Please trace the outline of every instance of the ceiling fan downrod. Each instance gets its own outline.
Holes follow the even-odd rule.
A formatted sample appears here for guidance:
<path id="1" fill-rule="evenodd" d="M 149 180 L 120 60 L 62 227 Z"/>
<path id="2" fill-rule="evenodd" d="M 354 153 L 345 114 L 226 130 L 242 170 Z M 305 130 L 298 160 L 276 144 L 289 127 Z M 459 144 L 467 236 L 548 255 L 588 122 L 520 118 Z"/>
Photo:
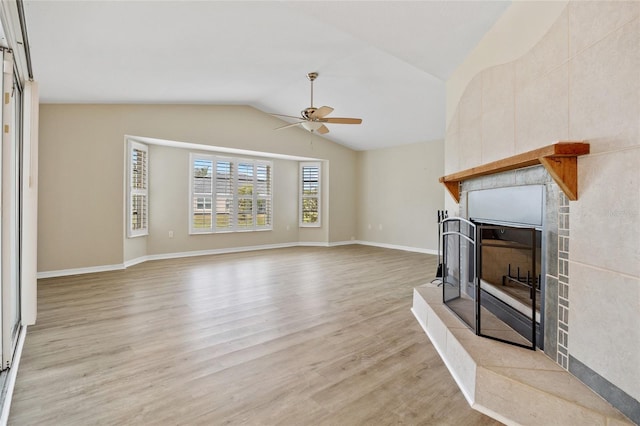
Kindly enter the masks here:
<path id="1" fill-rule="evenodd" d="M 313 108 L 313 86 L 314 80 L 318 77 L 318 73 L 316 72 L 311 72 L 307 74 L 307 77 L 311 83 L 311 103 L 310 107 Z"/>

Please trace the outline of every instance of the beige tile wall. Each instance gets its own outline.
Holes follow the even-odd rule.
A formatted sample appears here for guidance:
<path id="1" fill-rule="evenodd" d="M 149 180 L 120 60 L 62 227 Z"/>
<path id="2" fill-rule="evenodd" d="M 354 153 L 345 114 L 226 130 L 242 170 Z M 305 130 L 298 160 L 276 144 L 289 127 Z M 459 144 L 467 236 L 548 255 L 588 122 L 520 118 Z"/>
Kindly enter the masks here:
<path id="1" fill-rule="evenodd" d="M 640 2 L 577 2 L 570 2 L 535 46 L 511 64 L 492 64 L 473 79 L 461 98 L 448 128 L 445 150 L 445 172 L 450 173 L 563 140 L 585 140 L 591 144 L 591 154 L 579 159 L 579 200 L 570 203 L 571 248 L 569 262 L 571 277 L 568 350 L 570 354 L 635 399 L 640 401 L 640 299 Z M 481 47 L 500 49 L 500 44 L 493 40 L 494 45 Z M 499 43 L 509 44 L 506 36 Z"/>

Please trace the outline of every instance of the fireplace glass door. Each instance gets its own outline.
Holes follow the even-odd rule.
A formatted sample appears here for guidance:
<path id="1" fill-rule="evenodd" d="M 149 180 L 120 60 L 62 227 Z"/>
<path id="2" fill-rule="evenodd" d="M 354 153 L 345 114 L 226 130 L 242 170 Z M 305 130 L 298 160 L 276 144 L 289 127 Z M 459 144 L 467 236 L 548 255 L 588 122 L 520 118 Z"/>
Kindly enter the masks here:
<path id="1" fill-rule="evenodd" d="M 540 334 L 540 316 L 542 282 L 540 274 L 540 231 L 534 228 L 506 226 L 471 222 L 461 218 L 450 218 L 442 222 L 443 240 L 443 302 L 450 309 L 478 335 L 535 350 L 537 342 L 542 342 Z"/>
<path id="2" fill-rule="evenodd" d="M 478 282 L 477 293 L 478 305 L 482 307 L 477 326 L 479 335 L 534 349 L 539 338 L 541 287 L 540 232 L 534 228 L 526 228 L 497 225 L 477 224 L 477 260 Z"/>

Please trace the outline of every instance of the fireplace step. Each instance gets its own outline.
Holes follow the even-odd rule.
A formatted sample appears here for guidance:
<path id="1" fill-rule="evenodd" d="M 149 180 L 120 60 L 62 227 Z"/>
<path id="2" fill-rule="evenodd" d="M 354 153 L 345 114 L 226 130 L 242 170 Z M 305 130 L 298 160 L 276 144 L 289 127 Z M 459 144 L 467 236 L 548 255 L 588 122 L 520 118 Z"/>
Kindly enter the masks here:
<path id="1" fill-rule="evenodd" d="M 451 373 L 471 407 L 508 425 L 574 424 L 589 425 L 634 425 L 625 416 L 585 385 L 540 351 L 532 351 L 477 336 L 442 303 L 442 289 L 429 283 L 414 289 L 412 311 Z"/>

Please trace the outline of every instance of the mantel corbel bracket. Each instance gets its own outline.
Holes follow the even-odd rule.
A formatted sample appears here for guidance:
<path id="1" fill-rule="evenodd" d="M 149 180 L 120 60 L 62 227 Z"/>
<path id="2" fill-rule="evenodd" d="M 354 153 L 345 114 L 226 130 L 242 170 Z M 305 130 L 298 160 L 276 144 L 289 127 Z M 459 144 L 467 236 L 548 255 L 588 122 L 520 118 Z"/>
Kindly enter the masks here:
<path id="1" fill-rule="evenodd" d="M 576 201 L 578 196 L 577 157 L 583 155 L 589 154 L 590 148 L 589 143 L 579 142 L 557 142 L 557 143 L 524 153 L 442 177 L 438 180 L 443 184 L 454 199 L 459 203 L 460 197 L 460 185 L 463 181 L 479 177 L 541 164 L 548 172 L 569 200 Z"/>

